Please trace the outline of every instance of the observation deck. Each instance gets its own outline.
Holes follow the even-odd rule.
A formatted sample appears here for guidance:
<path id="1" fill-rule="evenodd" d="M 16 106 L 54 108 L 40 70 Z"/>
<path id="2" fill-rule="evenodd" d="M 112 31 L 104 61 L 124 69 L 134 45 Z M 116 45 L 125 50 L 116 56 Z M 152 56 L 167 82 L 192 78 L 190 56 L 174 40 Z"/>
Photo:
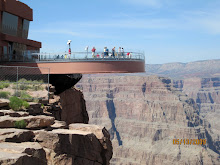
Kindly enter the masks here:
<path id="1" fill-rule="evenodd" d="M 45 74 L 45 68 L 49 68 L 51 74 L 72 74 L 79 73 L 84 74 L 107 73 L 128 73 L 145 72 L 145 57 L 144 53 L 131 52 L 127 52 L 121 53 L 116 52 L 114 58 L 110 53 L 107 55 L 102 52 L 96 52 L 94 56 L 92 56 L 92 52 L 72 52 L 71 54 L 65 53 L 36 53 L 31 52 L 21 55 L 4 55 L 5 59 L 1 59 L 0 65 L 15 66 L 38 67 L 41 73 L 41 74 Z"/>

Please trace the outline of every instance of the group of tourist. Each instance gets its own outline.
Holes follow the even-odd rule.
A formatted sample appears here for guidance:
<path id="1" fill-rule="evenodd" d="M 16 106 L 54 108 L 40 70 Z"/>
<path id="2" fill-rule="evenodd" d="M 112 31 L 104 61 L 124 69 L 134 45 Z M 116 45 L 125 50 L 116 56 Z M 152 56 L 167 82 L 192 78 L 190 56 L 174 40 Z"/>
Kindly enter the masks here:
<path id="1" fill-rule="evenodd" d="M 132 52 L 126 52 L 125 54 L 124 49 L 125 48 L 119 47 L 118 52 L 116 52 L 116 48 L 114 46 L 111 51 L 106 47 L 104 47 L 104 51 L 102 52 L 96 52 L 96 48 L 94 46 L 91 50 L 92 53 L 92 57 L 95 58 L 131 58 Z M 65 52 L 64 55 L 55 55 L 55 57 L 53 58 L 60 59 L 71 59 L 71 54 L 73 53 L 69 52 Z M 85 58 L 88 58 L 89 53 L 88 50 L 88 45 L 85 49 L 87 52 Z"/>
<path id="2" fill-rule="evenodd" d="M 104 58 L 109 58 L 107 57 L 117 58 L 125 58 L 125 56 L 128 58 L 132 57 L 131 56 L 131 53 L 129 52 L 125 55 L 124 48 L 119 47 L 118 52 L 116 52 L 115 47 L 113 47 L 111 53 L 107 47 L 104 47 L 104 50 L 101 54 L 97 53 L 96 54 L 96 49 L 94 46 L 91 51 L 92 51 L 92 57 L 95 58 L 101 58 L 99 57 Z M 88 47 L 85 48 L 88 49 Z"/>

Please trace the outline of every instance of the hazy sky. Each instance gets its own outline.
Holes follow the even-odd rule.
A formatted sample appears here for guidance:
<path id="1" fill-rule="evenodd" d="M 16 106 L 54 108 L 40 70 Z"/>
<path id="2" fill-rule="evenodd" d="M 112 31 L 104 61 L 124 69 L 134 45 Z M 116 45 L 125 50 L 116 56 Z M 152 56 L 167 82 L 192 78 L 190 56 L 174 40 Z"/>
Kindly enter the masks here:
<path id="1" fill-rule="evenodd" d="M 67 50 L 67 40 L 72 40 L 72 51 L 84 51 L 85 46 L 95 46 L 98 50 L 103 51 L 103 47 L 106 46 L 110 49 L 115 46 L 116 47 L 122 46 L 127 51 L 144 51 L 146 56 L 146 63 L 155 64 L 173 62 L 187 62 L 199 60 L 214 59 L 220 59 L 220 1 L 218 0 L 127 0 L 36 0 L 20 0 L 27 4 L 33 9 L 34 19 L 30 26 L 29 38 L 35 40 L 43 42 L 41 52 L 59 52 Z"/>

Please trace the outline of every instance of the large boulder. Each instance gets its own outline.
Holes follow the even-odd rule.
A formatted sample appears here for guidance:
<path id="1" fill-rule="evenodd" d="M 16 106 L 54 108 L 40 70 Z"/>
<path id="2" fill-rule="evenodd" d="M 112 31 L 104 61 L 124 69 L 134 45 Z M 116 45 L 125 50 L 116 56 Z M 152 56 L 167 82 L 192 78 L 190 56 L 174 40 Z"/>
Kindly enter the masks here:
<path id="1" fill-rule="evenodd" d="M 32 116 L 20 117 L 16 117 L 4 116 L 0 117 L 0 128 L 15 128 L 15 122 L 18 121 L 24 120 L 25 121 L 27 125 L 26 128 L 34 129 L 43 128 L 47 127 L 53 124 L 54 124 L 54 118 L 49 116 L 39 115 L 41 116 Z"/>
<path id="2" fill-rule="evenodd" d="M 24 143 L 0 143 L 0 164 L 3 165 L 47 165 L 46 154 L 43 148 L 37 143 L 34 143 L 26 142 Z"/>
<path id="3" fill-rule="evenodd" d="M 60 94 L 60 101 L 62 109 L 61 114 L 61 120 L 65 121 L 68 125 L 74 123 L 83 123 L 88 124 L 89 119 L 88 114 L 86 110 L 86 107 L 84 97 L 82 92 L 81 91 L 74 88 L 72 88 L 66 90 Z"/>
<path id="4" fill-rule="evenodd" d="M 17 129 L 11 128 L 7 128 L 9 129 L 0 129 L 0 142 L 14 142 L 18 143 L 23 142 L 33 141 L 34 134 L 33 132 L 29 130 Z"/>
<path id="5" fill-rule="evenodd" d="M 70 130 L 76 130 L 80 131 L 93 133 L 100 142 L 102 145 L 105 152 L 104 153 L 105 158 L 108 162 L 112 158 L 113 150 L 109 132 L 107 131 L 105 127 L 96 125 L 88 124 L 70 124 L 69 127 Z"/>
<path id="6" fill-rule="evenodd" d="M 105 155 L 106 151 L 100 142 L 93 133 L 84 131 L 77 130 L 57 129 L 56 130 L 45 132 L 47 131 L 35 131 L 35 139 L 44 147 L 47 152 L 48 160 L 51 160 L 51 164 L 71 165 L 73 164 L 82 165 L 86 164 L 90 165 L 99 164 L 109 164 L 109 160 L 108 158 L 107 160 Z"/>

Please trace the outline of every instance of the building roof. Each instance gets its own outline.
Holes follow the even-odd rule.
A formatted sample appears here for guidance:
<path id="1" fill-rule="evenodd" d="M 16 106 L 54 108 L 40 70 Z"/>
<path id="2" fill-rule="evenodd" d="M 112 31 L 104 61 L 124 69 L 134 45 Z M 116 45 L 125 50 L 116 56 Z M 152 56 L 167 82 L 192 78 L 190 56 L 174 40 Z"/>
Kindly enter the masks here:
<path id="1" fill-rule="evenodd" d="M 4 11 L 9 13 L 20 17 L 26 19 L 30 21 L 33 21 L 33 10 L 27 5 L 19 1 L 15 0 L 0 0 L 0 11 Z"/>

